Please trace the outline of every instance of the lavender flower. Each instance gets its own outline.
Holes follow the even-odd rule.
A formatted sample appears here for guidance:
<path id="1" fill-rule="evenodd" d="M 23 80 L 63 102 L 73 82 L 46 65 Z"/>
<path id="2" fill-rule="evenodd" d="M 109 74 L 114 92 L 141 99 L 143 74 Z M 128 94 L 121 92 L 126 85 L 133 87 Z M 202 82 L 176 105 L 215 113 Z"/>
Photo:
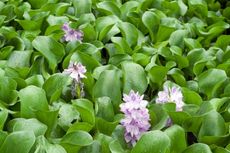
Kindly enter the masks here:
<path id="1" fill-rule="evenodd" d="M 72 96 L 73 98 L 77 96 L 80 97 L 84 97 L 85 93 L 84 92 L 84 84 L 81 80 L 81 79 L 86 78 L 85 73 L 86 73 L 86 69 L 85 66 L 84 66 L 80 63 L 76 63 L 70 62 L 69 67 L 62 72 L 65 74 L 71 75 L 69 76 L 74 79 L 73 80 L 73 81 L 71 89 Z"/>
<path id="2" fill-rule="evenodd" d="M 72 79 L 73 77 L 73 79 L 77 81 L 75 82 L 80 82 L 81 78 L 82 79 L 87 77 L 84 75 L 86 73 L 86 69 L 85 66 L 84 66 L 80 63 L 76 63 L 70 62 L 69 67 L 68 65 L 68 69 L 66 69 L 62 72 L 65 74 L 69 74 Z"/>
<path id="3" fill-rule="evenodd" d="M 69 25 L 68 23 L 64 23 L 62 27 L 62 29 L 65 33 L 63 39 L 66 41 L 72 41 L 77 40 L 81 41 L 83 39 L 82 36 L 83 38 L 83 33 L 81 31 L 72 29 Z"/>
<path id="4" fill-rule="evenodd" d="M 156 103 L 163 103 L 174 102 L 176 105 L 176 111 L 182 111 L 182 108 L 184 105 L 182 92 L 181 92 L 180 88 L 175 87 L 175 86 L 171 88 L 167 87 L 169 86 L 164 86 L 164 90 L 159 92 L 158 95 L 157 100 L 156 98 Z"/>
<path id="5" fill-rule="evenodd" d="M 123 113 L 125 114 L 125 118 L 121 120 L 121 124 L 125 127 L 125 140 L 127 143 L 131 143 L 133 146 L 135 145 L 137 140 L 139 140 L 139 139 L 143 133 L 147 131 L 150 127 L 150 123 L 149 122 L 150 118 L 149 115 L 148 110 L 146 107 L 148 103 L 147 101 L 143 100 L 143 95 L 141 96 L 137 93 L 139 92 L 135 93 L 132 89 L 129 94 L 129 95 L 124 94 L 123 97 L 123 99 L 125 103 L 120 104 L 120 108 Z"/>
<path id="6" fill-rule="evenodd" d="M 63 73 L 67 74 L 71 74 L 70 75 L 73 79 L 77 80 L 78 83 L 80 80 L 80 79 L 85 78 L 87 77 L 84 75 L 86 73 L 86 69 L 85 66 L 84 66 L 79 62 L 80 63 L 74 62 L 75 63 L 71 62 L 70 63 L 67 70 L 66 68 Z"/>

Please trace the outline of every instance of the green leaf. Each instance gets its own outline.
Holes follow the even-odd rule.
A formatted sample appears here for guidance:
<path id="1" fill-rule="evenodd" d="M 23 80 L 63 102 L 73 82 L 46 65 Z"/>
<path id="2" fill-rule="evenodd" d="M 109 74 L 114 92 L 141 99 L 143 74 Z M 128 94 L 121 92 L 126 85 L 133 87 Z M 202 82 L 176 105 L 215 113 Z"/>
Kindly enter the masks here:
<path id="1" fill-rule="evenodd" d="M 212 153 L 212 152 L 208 145 L 200 143 L 196 143 L 190 146 L 181 153 L 199 153 L 197 152 L 202 153 Z"/>
<path id="2" fill-rule="evenodd" d="M 177 125 L 174 125 L 170 127 L 165 130 L 164 132 L 167 134 L 171 141 L 171 146 L 170 153 L 177 153 L 182 152 L 185 148 L 186 150 L 187 145 L 185 132 L 183 128 Z"/>
<path id="3" fill-rule="evenodd" d="M 27 85 L 33 85 L 38 87 L 42 87 L 42 86 L 44 83 L 44 79 L 42 75 L 34 75 L 30 77 L 25 80 Z"/>
<path id="4" fill-rule="evenodd" d="M 209 69 L 198 76 L 198 84 L 201 92 L 205 94 L 210 98 L 214 96 L 215 96 L 216 92 L 217 92 L 217 88 L 227 79 L 227 75 L 226 75 L 225 71 L 217 69 Z M 213 77 L 214 76 L 216 77 Z"/>
<path id="5" fill-rule="evenodd" d="M 111 135 L 111 134 L 119 123 L 118 121 L 110 122 L 109 122 L 106 120 L 105 120 L 102 118 L 97 117 L 96 120 L 96 127 L 99 132 L 107 135 Z"/>
<path id="6" fill-rule="evenodd" d="M 168 111 L 168 113 L 173 122 L 174 123 L 179 125 L 183 125 L 183 124 L 187 119 L 191 117 L 188 113 L 184 112 L 180 112 Z M 169 104 L 171 104 L 170 102 Z M 172 104 L 174 104 L 173 102 Z"/>
<path id="7" fill-rule="evenodd" d="M 174 31 L 171 35 L 169 39 L 169 44 L 172 46 L 177 46 L 181 48 L 184 48 L 184 39 L 187 37 L 188 33 L 186 30 L 176 30 L 178 31 Z"/>
<path id="8" fill-rule="evenodd" d="M 111 1 L 104 1 L 99 3 L 98 2 L 97 7 L 99 10 L 100 11 L 107 15 L 115 15 L 119 17 L 120 17 L 120 15 L 121 13 L 119 8 L 115 2 Z"/>
<path id="9" fill-rule="evenodd" d="M 207 17 L 208 11 L 207 3 L 203 0 L 191 0 L 188 2 L 189 6 L 189 10 L 195 14 L 196 15 L 200 17 L 200 18 L 205 17 Z"/>
<path id="10" fill-rule="evenodd" d="M 230 151 L 224 148 L 220 147 L 217 147 L 213 150 L 211 151 L 214 153 L 229 153 Z"/>
<path id="11" fill-rule="evenodd" d="M 170 37 L 171 33 L 175 31 L 176 29 L 180 27 L 180 24 L 178 20 L 174 18 L 166 17 L 161 19 L 161 23 L 158 30 L 157 35 L 157 42 L 161 42 L 166 40 Z"/>
<path id="12" fill-rule="evenodd" d="M 0 111 L 0 130 L 2 130 L 7 119 L 8 118 L 8 114 L 7 110 L 4 109 Z"/>
<path id="13" fill-rule="evenodd" d="M 87 122 L 93 125 L 95 124 L 95 119 L 93 106 L 92 102 L 86 99 L 75 99 L 77 100 L 72 100 L 73 106 L 77 109 L 80 114 L 80 116 L 84 122 Z"/>
<path id="14" fill-rule="evenodd" d="M 15 89 L 16 91 L 17 84 L 13 79 L 6 77 L 0 76 L 0 100 L 1 100 L 6 103 L 9 103 L 13 101 L 17 96 L 15 96 L 14 91 Z"/>
<path id="15" fill-rule="evenodd" d="M 68 22 L 68 18 L 64 16 L 58 17 L 60 16 L 56 17 L 58 16 L 49 15 L 47 19 L 47 23 L 48 22 L 50 26 L 54 26 L 56 29 L 55 25 L 60 25 L 65 24 L 63 23 Z M 61 30 L 60 26 L 58 26 L 57 29 L 57 30 Z M 46 33 L 48 30 L 47 28 Z"/>
<path id="16" fill-rule="evenodd" d="M 109 64 L 116 65 L 114 66 L 119 66 L 121 62 L 126 61 L 132 61 L 132 57 L 131 57 L 127 54 L 117 54 L 113 55 L 111 58 L 110 56 L 109 63 Z"/>
<path id="17" fill-rule="evenodd" d="M 89 124 L 91 123 L 85 122 L 74 122 L 76 123 L 72 124 L 72 127 L 71 125 L 67 132 L 68 133 L 74 132 L 75 131 L 80 130 L 88 132 L 92 129 L 94 125 Z"/>
<path id="18" fill-rule="evenodd" d="M 62 45 L 52 38 L 47 36 L 39 36 L 35 38 L 32 43 L 33 47 L 37 50 L 48 60 L 50 68 L 54 72 L 57 65 L 61 61 L 64 56 L 65 52 L 64 47 Z M 50 45 L 47 45 L 48 44 Z"/>
<path id="19" fill-rule="evenodd" d="M 49 12 L 47 11 L 45 12 L 43 11 L 38 10 L 32 13 L 30 11 L 28 14 L 26 11 L 26 15 L 24 15 L 25 20 L 21 20 L 17 19 L 15 20 L 24 28 L 22 29 L 30 31 L 34 31 L 36 30 L 40 32 L 40 30 L 43 24 L 44 19 L 49 15 Z"/>
<path id="20" fill-rule="evenodd" d="M 84 34 L 84 36 L 83 41 L 90 42 L 94 40 L 96 40 L 97 34 L 96 36 L 96 31 L 95 30 L 93 25 L 92 27 L 92 25 L 88 23 L 89 24 L 85 24 L 78 28 L 82 28 L 81 29 Z"/>
<path id="21" fill-rule="evenodd" d="M 193 104 L 200 105 L 202 103 L 202 99 L 200 95 L 194 91 L 191 90 L 187 88 L 182 88 L 183 96 L 184 100 L 186 104 Z"/>
<path id="22" fill-rule="evenodd" d="M 79 152 L 80 153 L 90 153 L 88 152 L 93 153 L 97 153 L 101 152 L 101 147 L 100 143 L 96 140 L 94 140 L 92 144 L 88 146 L 82 147 Z"/>
<path id="23" fill-rule="evenodd" d="M 57 124 L 58 110 L 47 111 L 43 110 L 37 110 L 36 113 L 36 118 L 41 122 L 47 125 L 48 128 L 46 132 L 46 136 L 50 136 L 51 132 L 53 131 Z"/>
<path id="24" fill-rule="evenodd" d="M 117 25 L 120 30 L 122 35 L 126 40 L 128 43 L 130 47 L 132 47 L 136 45 L 138 40 L 138 31 L 136 27 L 132 24 L 127 22 L 119 22 L 118 25 Z"/>
<path id="25" fill-rule="evenodd" d="M 12 51 L 14 47 L 12 46 L 5 46 L 7 47 L 2 47 L 0 50 L 0 59 L 2 60 L 3 59 L 7 59 Z M 0 41 L 0 47 L 1 45 L 1 40 Z M 1 35 L 0 38 L 1 39 Z"/>
<path id="26" fill-rule="evenodd" d="M 6 16 L 5 21 L 6 22 L 8 22 L 14 19 L 15 17 L 16 19 L 16 15 L 14 11 L 15 7 L 13 4 L 7 4 L 9 5 L 4 5 L 0 10 L 0 14 L 3 15 L 5 15 Z"/>
<path id="27" fill-rule="evenodd" d="M 18 119 L 17 121 L 17 118 L 14 124 L 13 129 L 14 132 L 19 131 L 33 131 L 36 137 L 42 135 L 44 135 L 47 129 L 47 126 L 43 124 L 36 119 Z"/>
<path id="28" fill-rule="evenodd" d="M 35 113 L 35 111 L 40 110 L 44 111 L 48 110 L 48 103 L 46 97 L 45 91 L 42 89 L 35 86 L 27 86 L 27 87 L 19 91 L 19 96 L 21 104 L 21 117 L 27 118 L 31 118 L 36 116 Z"/>
<path id="29" fill-rule="evenodd" d="M 151 57 L 148 57 L 150 56 L 142 53 L 134 53 L 132 56 L 134 62 L 135 62 L 143 66 L 145 66 L 149 64 Z"/>
<path id="30" fill-rule="evenodd" d="M 228 35 L 222 35 L 220 36 L 219 36 L 215 44 L 215 46 L 222 48 L 224 51 L 230 43 L 230 36 Z"/>
<path id="31" fill-rule="evenodd" d="M 36 22 L 38 21 L 28 20 L 20 20 L 16 19 L 17 22 L 22 26 L 24 30 L 32 30 L 30 31 L 39 30 L 40 29 L 41 23 Z"/>
<path id="32" fill-rule="evenodd" d="M 19 37 L 16 37 L 12 38 L 9 42 L 10 47 L 11 45 L 15 47 L 14 49 L 17 50 L 24 50 L 25 48 L 25 44 L 23 40 Z"/>
<path id="33" fill-rule="evenodd" d="M 157 84 L 160 85 L 164 82 L 167 75 L 168 70 L 169 69 L 163 66 L 161 66 L 155 65 L 157 66 L 153 66 L 149 71 L 148 74 L 150 78 L 150 79 L 152 82 Z"/>
<path id="34" fill-rule="evenodd" d="M 96 46 L 90 43 L 82 43 L 78 45 L 76 49 L 77 50 L 81 51 L 82 52 L 86 53 L 90 55 L 92 55 L 96 54 L 99 50 Z M 89 34 L 92 35 L 92 33 Z"/>
<path id="35" fill-rule="evenodd" d="M 204 119 L 202 123 L 202 125 L 199 132 L 199 138 L 202 138 L 204 136 L 222 136 L 227 133 L 226 132 L 225 122 L 221 115 L 217 112 L 216 111 L 212 111 L 208 113 L 204 116 Z"/>
<path id="36" fill-rule="evenodd" d="M 139 6 L 140 2 L 134 1 L 127 1 L 120 7 L 121 13 L 121 18 L 125 20 L 127 19 L 127 14 Z"/>
<path id="37" fill-rule="evenodd" d="M 113 65 L 107 64 L 109 65 L 106 65 L 100 66 L 94 69 L 93 73 L 93 77 L 98 80 L 99 77 L 102 72 L 106 70 L 114 70 L 119 69 Z"/>
<path id="38" fill-rule="evenodd" d="M 192 66 L 196 63 L 205 59 L 210 59 L 210 56 L 208 52 L 203 48 L 197 48 L 192 50 L 188 53 L 187 58 L 189 61 L 190 66 Z"/>
<path id="39" fill-rule="evenodd" d="M 66 153 L 65 149 L 61 146 L 58 144 L 53 144 L 49 143 L 47 139 L 43 136 L 39 136 L 38 138 L 37 136 L 36 143 L 36 148 L 33 148 L 35 149 L 30 151 L 33 151 L 35 153 L 45 152 L 48 153 Z"/>
<path id="40" fill-rule="evenodd" d="M 0 152 L 5 153 L 29 153 L 29 152 L 35 141 L 35 136 L 33 132 L 29 131 L 20 131 L 18 132 L 14 132 L 8 135 L 2 145 L 0 149 Z"/>
<path id="41" fill-rule="evenodd" d="M 0 26 L 2 26 L 2 24 L 4 21 L 6 17 L 5 15 L 0 15 Z"/>
<path id="42" fill-rule="evenodd" d="M 100 117 L 108 121 L 113 121 L 114 119 L 114 112 L 112 103 L 110 98 L 108 97 L 101 97 L 97 99 L 96 102 L 96 107 L 95 105 L 96 109 L 95 107 L 96 111 L 96 116 Z"/>
<path id="43" fill-rule="evenodd" d="M 39 1 L 33 0 L 28 0 L 28 1 L 31 5 L 32 7 L 36 9 L 40 8 L 47 3 L 48 0 L 42 0 L 38 2 Z"/>
<path id="44" fill-rule="evenodd" d="M 0 149 L 8 134 L 6 133 L 8 132 L 1 131 L 0 132 Z"/>
<path id="45" fill-rule="evenodd" d="M 87 14 L 82 14 L 79 19 L 77 23 L 77 26 L 87 24 L 85 23 L 90 23 L 95 22 L 96 19 L 93 13 L 85 13 Z"/>
<path id="46" fill-rule="evenodd" d="M 186 38 L 184 39 L 185 45 L 185 46 L 189 48 L 191 50 L 197 48 L 202 48 L 202 46 L 199 41 L 200 40 L 190 38 Z"/>
<path id="47" fill-rule="evenodd" d="M 183 87 L 184 86 L 186 86 L 186 81 L 183 73 L 180 69 L 176 68 L 171 69 L 169 72 L 168 70 L 168 75 L 173 76 L 171 77 L 175 80 L 176 84 L 177 84 Z"/>
<path id="48" fill-rule="evenodd" d="M 166 1 L 162 1 L 162 5 L 166 10 L 167 8 L 167 12 L 166 13 L 171 15 L 174 16 L 178 16 L 180 13 L 180 9 L 178 3 L 179 2 L 173 1 L 170 2 Z"/>
<path id="49" fill-rule="evenodd" d="M 124 53 L 132 54 L 132 50 L 129 46 L 125 38 L 119 37 L 112 37 L 111 40 L 114 44 L 117 50 L 116 54 L 126 54 Z"/>
<path id="50" fill-rule="evenodd" d="M 183 0 L 178 0 L 178 4 L 180 9 L 180 13 L 183 17 L 186 13 L 188 8 L 184 3 Z"/>
<path id="51" fill-rule="evenodd" d="M 66 134 L 61 140 L 61 144 L 65 149 L 68 153 L 78 152 L 78 151 L 81 147 L 91 145 L 93 143 L 93 139 L 90 134 L 84 131 L 82 131 L 78 130 L 80 131 L 76 131 Z"/>
<path id="52" fill-rule="evenodd" d="M 16 67 L 20 68 L 25 67 L 29 67 L 30 65 L 30 59 L 32 52 L 30 51 L 13 51 L 10 55 L 10 56 L 7 62 L 7 65 L 10 67 L 16 68 Z"/>
<path id="53" fill-rule="evenodd" d="M 120 65 L 122 66 L 123 76 L 123 80 L 124 84 L 123 87 L 124 93 L 129 93 L 130 90 L 138 91 L 141 94 L 143 94 L 145 91 L 148 85 L 148 84 L 145 72 L 143 68 L 138 64 L 131 62 L 124 62 Z M 136 75 L 133 75 L 134 74 Z"/>
<path id="54" fill-rule="evenodd" d="M 101 148 L 101 152 L 106 153 L 110 153 L 109 145 L 110 143 L 113 139 L 109 136 L 105 135 L 101 133 L 99 133 L 96 137 L 95 139 L 100 142 Z"/>
<path id="55" fill-rule="evenodd" d="M 204 136 L 199 139 L 199 142 L 204 143 L 208 145 L 217 145 L 223 147 L 229 144 L 230 135 L 228 133 L 227 135 L 221 136 Z"/>
<path id="56" fill-rule="evenodd" d="M 109 146 L 111 153 L 126 153 L 123 149 L 121 145 L 120 145 L 118 140 L 116 140 L 112 141 L 109 145 Z"/>
<path id="57" fill-rule="evenodd" d="M 147 27 L 147 28 L 149 32 L 151 38 L 154 43 L 156 40 L 156 35 L 158 28 L 158 27 L 160 23 L 160 19 L 155 12 L 147 11 L 143 14 L 142 19 L 143 24 Z"/>
<path id="58" fill-rule="evenodd" d="M 86 146 L 91 144 L 93 140 L 93 137 L 92 139 L 91 135 L 84 131 L 79 131 L 81 130 L 73 132 L 67 134 L 61 139 L 61 143 L 66 144 L 68 144 L 80 146 Z"/>
<path id="59" fill-rule="evenodd" d="M 134 147 L 131 152 L 132 153 L 160 153 L 158 152 L 164 153 L 168 153 L 170 148 L 170 140 L 168 136 L 163 132 L 156 130 L 157 131 L 152 131 L 144 133 Z"/>
<path id="60" fill-rule="evenodd" d="M 79 120 L 80 118 L 80 113 L 76 110 L 74 106 L 69 104 L 63 103 L 59 104 L 61 105 L 59 111 L 59 116 L 58 123 L 63 129 L 68 130 L 74 120 Z"/>
<path id="61" fill-rule="evenodd" d="M 119 105 L 121 102 L 121 87 L 120 78 L 120 74 L 118 70 L 104 70 L 100 75 L 100 76 L 94 86 L 93 92 L 94 98 L 97 98 L 105 96 L 109 97 L 112 101 L 112 102 L 114 109 L 115 112 L 119 110 Z"/>
<path id="62" fill-rule="evenodd" d="M 83 14 L 87 13 L 91 13 L 92 1 L 90 0 L 73 0 L 73 5 L 75 9 L 75 14 L 78 18 L 79 17 Z"/>
<path id="63" fill-rule="evenodd" d="M 100 41 L 104 39 L 108 33 L 114 25 L 116 23 L 120 20 L 119 19 L 117 16 L 111 15 L 110 16 L 100 17 L 96 20 L 96 30 L 98 33 L 98 40 L 100 40 Z"/>
<path id="64" fill-rule="evenodd" d="M 57 4 L 57 5 L 55 9 L 55 14 L 58 16 L 60 16 L 64 14 L 70 5 L 71 4 L 65 3 L 60 2 L 58 3 Z"/>
<path id="65" fill-rule="evenodd" d="M 46 91 L 46 95 L 47 97 L 50 102 L 51 103 L 59 99 L 61 95 L 61 93 L 66 84 L 69 79 L 69 77 L 68 76 L 63 74 L 58 73 L 56 74 L 55 74 L 48 78 L 43 85 L 43 89 Z"/>
<path id="66" fill-rule="evenodd" d="M 149 111 L 151 120 L 152 130 L 159 130 L 165 127 L 168 119 L 168 116 L 165 110 L 163 110 L 163 109 L 160 105 L 156 104 L 153 104 L 155 105 L 151 105 L 149 108 Z"/>

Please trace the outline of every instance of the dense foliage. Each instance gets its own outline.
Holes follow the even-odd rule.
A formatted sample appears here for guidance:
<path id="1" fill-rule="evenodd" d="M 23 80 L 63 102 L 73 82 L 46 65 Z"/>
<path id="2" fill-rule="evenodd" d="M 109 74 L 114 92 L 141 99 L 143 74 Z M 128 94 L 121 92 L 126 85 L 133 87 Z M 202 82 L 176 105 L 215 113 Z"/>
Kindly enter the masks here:
<path id="1" fill-rule="evenodd" d="M 117 153 L 230 153 L 230 28 L 230 2 L 226 0 L 0 0 L 0 153 Z M 150 118 L 150 127 L 133 146 L 126 142 L 124 136 L 125 130 L 121 121 L 124 115 L 119 106 L 124 102 L 122 94 L 129 94 L 132 90 L 139 93 L 145 101 L 148 101 L 146 118 Z M 181 88 L 185 105 L 178 112 L 175 103 L 158 104 L 156 101 L 158 94 L 167 85 Z M 87 69 L 82 68 L 82 75 L 73 87 L 73 78 L 64 73 L 71 62 L 81 63 Z M 67 22 L 71 28 L 77 30 L 75 34 L 79 36 L 79 40 L 68 39 L 62 26 Z M 73 88 L 77 94 L 73 95 Z M 167 124 L 170 118 L 171 123 Z"/>

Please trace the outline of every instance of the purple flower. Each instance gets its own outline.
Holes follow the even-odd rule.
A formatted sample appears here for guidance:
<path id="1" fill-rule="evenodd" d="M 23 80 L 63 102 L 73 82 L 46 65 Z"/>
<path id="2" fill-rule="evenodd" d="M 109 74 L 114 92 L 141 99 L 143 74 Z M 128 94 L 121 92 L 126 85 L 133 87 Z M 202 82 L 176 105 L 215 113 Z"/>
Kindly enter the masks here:
<path id="1" fill-rule="evenodd" d="M 181 92 L 180 88 L 175 87 L 175 86 L 171 88 L 167 87 L 169 86 L 164 86 L 164 90 L 159 92 L 158 95 L 157 100 L 156 98 L 156 103 L 163 103 L 174 102 L 176 105 L 176 111 L 182 111 L 182 108 L 184 105 L 182 92 Z"/>
<path id="2" fill-rule="evenodd" d="M 82 36 L 83 38 L 83 33 L 81 31 L 72 29 L 69 25 L 68 23 L 64 23 L 62 27 L 62 29 L 65 33 L 63 39 L 66 41 L 72 41 L 77 40 L 81 41 L 83 39 Z"/>
<path id="3" fill-rule="evenodd" d="M 69 67 L 62 72 L 65 74 L 69 74 L 71 78 L 73 78 L 76 82 L 80 82 L 82 78 L 86 78 L 86 76 L 84 74 L 86 73 L 86 69 L 85 66 L 84 66 L 80 63 L 76 63 L 70 62 L 69 66 L 67 66 Z"/>
<path id="4" fill-rule="evenodd" d="M 121 124 L 125 127 L 125 140 L 127 143 L 131 143 L 134 146 L 144 132 L 145 132 L 150 128 L 150 124 L 149 122 L 150 118 L 149 115 L 148 110 L 146 107 L 148 103 L 147 101 L 143 100 L 144 95 L 140 96 L 137 91 L 137 93 L 135 93 L 132 89 L 129 94 L 129 95 L 124 94 L 123 97 L 123 99 L 125 103 L 120 104 L 120 108 L 123 113 L 124 113 L 125 117 L 125 118 L 121 120 Z"/>

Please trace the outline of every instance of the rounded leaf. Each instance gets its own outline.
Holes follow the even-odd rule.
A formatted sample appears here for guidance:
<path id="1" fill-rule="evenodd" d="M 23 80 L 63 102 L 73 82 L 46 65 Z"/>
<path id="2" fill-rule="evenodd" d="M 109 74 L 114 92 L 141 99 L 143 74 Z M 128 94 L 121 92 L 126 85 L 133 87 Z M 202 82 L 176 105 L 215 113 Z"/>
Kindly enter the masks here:
<path id="1" fill-rule="evenodd" d="M 148 85 L 147 78 L 144 69 L 138 64 L 131 62 L 124 62 L 120 65 L 122 66 L 123 74 L 123 80 L 124 84 L 123 87 L 124 93 L 129 93 L 130 90 L 138 91 L 140 94 L 144 93 Z"/>
<path id="2" fill-rule="evenodd" d="M 144 133 L 137 143 L 136 144 L 134 148 L 132 149 L 131 153 L 168 153 L 170 148 L 170 140 L 169 138 L 164 132 L 156 130 L 157 131 L 152 131 Z"/>

